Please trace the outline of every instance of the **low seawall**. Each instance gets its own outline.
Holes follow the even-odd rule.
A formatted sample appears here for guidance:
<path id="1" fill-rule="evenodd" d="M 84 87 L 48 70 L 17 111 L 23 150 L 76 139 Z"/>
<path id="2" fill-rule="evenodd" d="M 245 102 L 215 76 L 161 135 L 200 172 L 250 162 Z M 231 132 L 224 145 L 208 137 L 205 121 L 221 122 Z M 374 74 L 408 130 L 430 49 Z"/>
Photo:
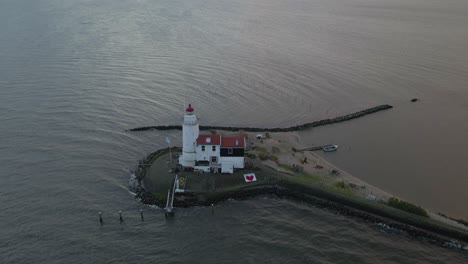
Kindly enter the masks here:
<path id="1" fill-rule="evenodd" d="M 436 221 L 431 219 L 418 216 L 378 203 L 374 201 L 369 201 L 362 198 L 345 195 L 321 188 L 320 186 L 308 186 L 283 178 L 271 177 L 277 180 L 271 180 L 268 184 L 236 188 L 234 189 L 214 192 L 198 193 L 187 193 L 177 196 L 182 199 L 177 199 L 174 204 L 175 207 L 207 206 L 225 201 L 229 199 L 236 199 L 240 200 L 262 195 L 275 195 L 281 198 L 292 199 L 307 203 L 315 207 L 328 209 L 337 213 L 362 219 L 367 222 L 378 223 L 385 223 L 388 227 L 403 230 L 413 236 L 423 238 L 429 241 L 440 243 L 446 243 L 451 242 L 446 239 L 437 238 L 434 234 L 459 240 L 468 243 L 468 232 Z M 136 193 L 136 198 L 145 204 L 156 205 L 160 207 L 164 207 L 166 203 L 166 199 L 165 194 L 159 194 L 148 192 L 143 185 L 143 181 L 147 170 L 154 160 L 169 152 L 169 148 L 164 148 L 150 154 L 139 162 L 138 168 L 136 174 L 139 184 L 133 191 Z M 451 243 L 444 246 L 454 247 Z M 180 149 L 175 147 L 171 149 L 175 151 Z M 268 174 L 276 172 L 269 171 Z"/>
<path id="2" fill-rule="evenodd" d="M 387 224 L 391 227 L 406 231 L 412 235 L 418 236 L 421 231 L 421 237 L 431 238 L 431 234 L 415 229 L 417 228 L 437 234 L 459 240 L 468 243 L 468 232 L 436 221 L 432 219 L 419 216 L 390 207 L 386 205 L 356 197 L 348 196 L 322 189 L 318 187 L 308 186 L 288 181 L 281 181 L 279 185 L 291 191 L 292 197 L 299 200 L 308 201 L 312 199 L 324 199 L 327 207 L 332 207 L 341 214 L 354 216 L 374 223 L 387 222 L 379 217 L 399 222 L 397 223 Z"/>
<path id="3" fill-rule="evenodd" d="M 358 199 L 355 199 L 327 191 L 308 187 L 288 182 L 280 181 L 274 185 L 263 185 L 252 187 L 242 188 L 234 190 L 209 193 L 191 193 L 179 194 L 183 197 L 175 202 L 174 207 L 184 208 L 195 206 L 208 206 L 222 202 L 231 199 L 242 200 L 264 195 L 273 195 L 280 198 L 294 200 L 305 203 L 316 208 L 325 209 L 338 214 L 360 219 L 366 222 L 380 225 L 385 228 L 403 231 L 411 236 L 439 246 L 460 249 L 465 245 L 450 240 L 455 239 L 462 242 L 468 243 L 468 234 L 460 230 L 438 223 L 433 220 L 411 215 L 405 212 L 383 205 Z M 152 195 L 143 191 L 136 196 L 144 203 L 155 204 L 164 208 L 165 198 Z"/>
<path id="4" fill-rule="evenodd" d="M 386 104 L 385 105 L 381 105 L 346 115 L 330 119 L 325 119 L 321 120 L 290 127 L 282 128 L 267 128 L 245 127 L 237 127 L 215 126 L 200 126 L 200 130 L 217 130 L 234 131 L 238 131 L 242 130 L 248 132 L 283 132 L 298 131 L 303 130 L 309 128 L 317 127 L 342 122 L 350 120 L 381 111 L 393 108 L 394 107 L 390 105 Z M 136 131 L 159 130 L 180 130 L 183 128 L 179 125 L 168 125 L 164 126 L 154 126 L 140 127 L 127 130 L 129 131 Z"/>
<path id="5" fill-rule="evenodd" d="M 152 162 L 161 156 L 167 154 L 171 151 L 175 153 L 180 151 L 183 150 L 179 147 L 173 147 L 171 148 L 163 148 L 151 153 L 143 159 L 139 161 L 139 163 L 135 171 L 135 175 L 137 180 L 140 186 L 142 181 L 146 174 L 147 169 L 151 166 Z"/>

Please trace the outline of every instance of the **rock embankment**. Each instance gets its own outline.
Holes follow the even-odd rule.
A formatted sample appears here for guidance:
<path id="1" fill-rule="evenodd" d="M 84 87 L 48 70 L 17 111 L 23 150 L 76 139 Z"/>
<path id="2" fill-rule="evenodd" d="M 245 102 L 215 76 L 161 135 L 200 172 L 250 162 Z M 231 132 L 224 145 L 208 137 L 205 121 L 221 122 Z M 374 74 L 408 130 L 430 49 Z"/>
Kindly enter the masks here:
<path id="1" fill-rule="evenodd" d="M 136 170 L 134 172 L 140 186 L 143 178 L 145 177 L 147 169 L 151 166 L 152 162 L 159 157 L 166 154 L 170 152 L 170 148 L 164 148 L 156 151 L 150 154 L 143 159 L 140 160 Z M 182 149 L 179 147 L 172 147 L 171 149 L 173 153 L 180 152 Z"/>
<path id="2" fill-rule="evenodd" d="M 420 218 L 410 219 L 406 213 L 395 212 L 391 209 L 383 207 L 381 208 L 357 201 L 343 199 L 341 195 L 309 189 L 303 186 L 281 182 L 275 185 L 265 185 L 228 191 L 212 193 L 201 193 L 197 194 L 191 193 L 180 194 L 174 205 L 179 208 L 195 206 L 208 206 L 222 202 L 230 199 L 241 200 L 248 199 L 256 196 L 271 195 L 281 198 L 296 200 L 317 208 L 328 210 L 337 214 L 360 219 L 369 223 L 377 224 L 383 228 L 391 230 L 396 230 L 405 232 L 411 236 L 439 246 L 461 249 L 464 245 L 457 241 L 452 241 L 439 235 L 455 238 L 466 242 L 468 238 L 466 233 L 461 233 L 448 227 L 444 227 L 432 222 L 425 222 L 425 220 Z M 165 207 L 165 197 L 156 196 L 142 190 L 137 195 L 141 202 Z"/>
<path id="3" fill-rule="evenodd" d="M 241 200 L 250 198 L 255 196 L 272 195 L 282 198 L 297 200 L 318 208 L 323 208 L 338 214 L 359 218 L 367 222 L 378 224 L 385 228 L 405 231 L 412 236 L 446 247 L 459 248 L 462 244 L 452 243 L 447 239 L 439 236 L 454 238 L 460 241 L 468 242 L 468 233 L 436 222 L 431 220 L 414 215 L 374 202 L 357 197 L 345 195 L 316 186 L 310 186 L 293 182 L 289 179 L 284 179 L 280 177 L 269 180 L 267 184 L 209 192 L 191 192 L 178 194 L 174 203 L 174 207 L 208 206 L 232 199 Z M 136 194 L 136 198 L 145 204 L 150 204 L 164 207 L 167 199 L 165 194 L 148 192 L 143 185 L 143 180 L 149 168 L 157 158 L 168 153 L 170 148 L 165 148 L 149 154 L 146 158 L 142 159 L 135 174 L 140 184 L 133 190 Z"/>
<path id="4" fill-rule="evenodd" d="M 334 118 L 321 120 L 294 126 L 283 128 L 268 128 L 246 127 L 237 127 L 215 126 L 200 126 L 200 130 L 217 130 L 234 131 L 238 131 L 242 130 L 248 132 L 283 132 L 298 131 L 303 130 L 309 128 L 327 125 L 331 124 L 338 123 L 350 120 L 381 111 L 393 108 L 394 107 L 390 105 L 386 104 L 385 105 L 381 105 L 346 115 Z M 154 126 L 140 127 L 127 130 L 129 131 L 136 131 L 159 130 L 180 130 L 183 128 L 179 125 L 168 125 L 164 126 Z"/>

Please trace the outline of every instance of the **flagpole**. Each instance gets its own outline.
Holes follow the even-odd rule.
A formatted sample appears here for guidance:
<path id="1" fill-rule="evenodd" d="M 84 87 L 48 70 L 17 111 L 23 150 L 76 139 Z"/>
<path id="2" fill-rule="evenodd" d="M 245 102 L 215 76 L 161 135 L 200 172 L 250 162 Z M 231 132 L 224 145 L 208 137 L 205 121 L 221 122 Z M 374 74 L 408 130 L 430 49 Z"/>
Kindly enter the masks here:
<path id="1" fill-rule="evenodd" d="M 169 137 L 166 137 L 166 142 L 167 142 L 169 146 L 170 161 L 171 169 L 173 164 L 172 161 L 172 152 L 171 148 L 170 139 Z"/>

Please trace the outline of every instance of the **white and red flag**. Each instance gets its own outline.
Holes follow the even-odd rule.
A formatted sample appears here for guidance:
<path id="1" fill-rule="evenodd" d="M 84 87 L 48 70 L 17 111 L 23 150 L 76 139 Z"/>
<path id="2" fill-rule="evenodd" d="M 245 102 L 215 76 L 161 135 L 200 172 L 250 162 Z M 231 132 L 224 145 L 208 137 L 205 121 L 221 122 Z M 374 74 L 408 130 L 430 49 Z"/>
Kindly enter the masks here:
<path id="1" fill-rule="evenodd" d="M 257 181 L 256 177 L 254 173 L 250 173 L 248 174 L 244 174 L 244 178 L 245 182 L 252 182 Z"/>

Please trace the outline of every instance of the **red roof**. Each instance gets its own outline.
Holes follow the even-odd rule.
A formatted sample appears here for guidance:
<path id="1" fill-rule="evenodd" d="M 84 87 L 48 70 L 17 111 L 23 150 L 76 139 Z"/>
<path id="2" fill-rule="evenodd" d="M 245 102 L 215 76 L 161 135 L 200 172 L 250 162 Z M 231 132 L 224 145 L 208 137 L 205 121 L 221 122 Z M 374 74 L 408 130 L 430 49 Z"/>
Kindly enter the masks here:
<path id="1" fill-rule="evenodd" d="M 245 138 L 242 136 L 223 136 L 221 140 L 221 147 L 236 148 L 244 148 L 245 146 Z"/>
<path id="2" fill-rule="evenodd" d="M 223 136 L 214 134 L 210 134 L 208 135 L 200 135 L 197 139 L 197 145 L 221 145 L 221 147 L 230 148 L 244 148 L 245 146 L 245 138 L 242 136 Z"/>
<path id="3" fill-rule="evenodd" d="M 221 141 L 221 135 L 211 134 L 209 135 L 199 135 L 197 139 L 197 145 L 220 145 Z"/>

